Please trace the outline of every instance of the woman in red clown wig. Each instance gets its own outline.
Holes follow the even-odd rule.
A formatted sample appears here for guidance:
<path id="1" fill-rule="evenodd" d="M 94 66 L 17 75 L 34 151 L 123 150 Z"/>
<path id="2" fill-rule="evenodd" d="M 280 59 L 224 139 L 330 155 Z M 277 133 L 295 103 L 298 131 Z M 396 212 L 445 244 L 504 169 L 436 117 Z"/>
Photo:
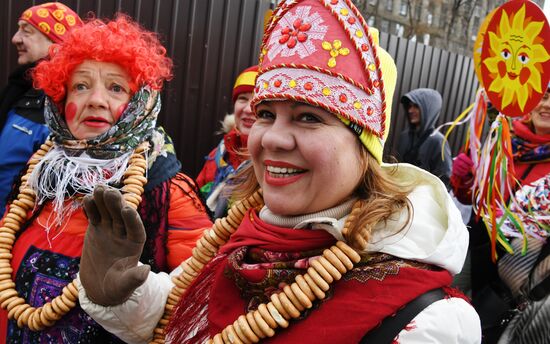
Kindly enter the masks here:
<path id="1" fill-rule="evenodd" d="M 170 138 L 156 123 L 161 104 L 160 95 L 164 81 L 171 78 L 172 63 L 155 34 L 145 30 L 126 16 L 119 15 L 116 19 L 106 22 L 93 18 L 72 33 L 64 42 L 51 48 L 49 59 L 42 61 L 34 70 L 35 87 L 43 89 L 47 96 L 45 118 L 51 133 L 50 139 L 30 159 L 26 172 L 17 184 L 7 212 L 0 225 L 2 272 L 0 279 L 1 289 L 0 336 L 10 342 L 33 343 L 44 342 L 67 343 L 120 343 L 119 339 L 106 331 L 79 307 L 76 281 L 80 260 L 87 259 L 82 249 L 88 223 L 82 204 L 83 197 L 92 193 L 95 186 L 99 193 L 111 188 L 121 190 L 125 199 L 108 205 L 114 209 L 135 209 L 137 215 L 145 225 L 145 231 L 139 241 L 144 244 L 144 250 L 134 258 L 145 264 L 135 274 L 147 275 L 150 270 L 159 273 L 171 270 L 191 255 L 191 250 L 204 229 L 211 225 L 197 193 L 198 189 L 190 178 L 180 173 L 181 164 L 176 158 Z M 114 251 L 121 250 L 116 239 L 108 238 L 104 248 Z"/>

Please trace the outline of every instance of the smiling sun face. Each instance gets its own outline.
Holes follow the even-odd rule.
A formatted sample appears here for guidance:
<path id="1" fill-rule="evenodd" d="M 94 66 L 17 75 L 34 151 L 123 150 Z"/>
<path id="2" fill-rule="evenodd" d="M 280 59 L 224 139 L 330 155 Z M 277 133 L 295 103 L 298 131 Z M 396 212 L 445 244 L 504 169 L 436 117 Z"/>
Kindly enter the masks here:
<path id="1" fill-rule="evenodd" d="M 489 95 L 493 93 L 498 95 L 497 108 L 508 116 L 519 116 L 530 111 L 531 99 L 535 93 L 542 95 L 543 91 L 543 79 L 548 79 L 541 74 L 547 73 L 550 56 L 540 36 L 542 31 L 547 31 L 548 25 L 544 19 L 537 21 L 531 16 L 526 16 L 526 6 L 524 2 L 516 13 L 511 12 L 507 13 L 504 8 L 501 12 L 501 16 L 495 15 L 487 31 L 488 42 L 484 42 L 484 49 L 482 49 L 482 58 L 486 73 L 483 73 L 483 83 Z M 535 106 L 538 101 L 538 96 L 536 101 Z"/>

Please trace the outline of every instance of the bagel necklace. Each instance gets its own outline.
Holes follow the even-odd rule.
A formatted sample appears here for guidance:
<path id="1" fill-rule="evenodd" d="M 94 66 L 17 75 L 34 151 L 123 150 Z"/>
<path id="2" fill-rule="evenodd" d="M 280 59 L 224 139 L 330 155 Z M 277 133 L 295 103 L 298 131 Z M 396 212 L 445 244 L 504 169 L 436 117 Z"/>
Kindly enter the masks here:
<path id="1" fill-rule="evenodd" d="M 207 342 L 216 344 L 229 343 L 257 343 L 262 339 L 274 336 L 276 327 L 285 328 L 289 326 L 289 320 L 300 317 L 301 312 L 312 307 L 314 301 L 324 299 L 331 283 L 339 279 L 354 267 L 361 259 L 360 255 L 343 241 L 338 241 L 335 245 L 323 251 L 321 256 L 310 262 L 310 266 L 305 274 L 298 275 L 293 283 L 284 287 L 282 291 L 271 295 L 270 302 L 260 304 L 255 311 L 251 311 L 238 317 L 233 324 L 228 325 L 219 333 Z M 260 189 L 250 197 L 233 205 L 229 211 L 227 217 L 216 220 L 211 230 L 204 231 L 203 236 L 198 240 L 190 258 L 181 263 L 182 272 L 177 276 L 172 277 L 173 287 L 168 297 L 163 316 L 155 329 L 151 343 L 165 343 L 166 327 L 182 295 L 200 273 L 203 267 L 209 263 L 217 253 L 220 247 L 226 243 L 242 221 L 249 208 L 259 209 L 264 205 Z M 361 201 L 356 201 L 344 225 L 343 234 L 347 233 L 361 211 Z"/>
<path id="2" fill-rule="evenodd" d="M 43 158 L 54 145 L 52 141 L 46 141 L 31 158 L 26 173 L 21 179 L 21 185 L 16 199 L 12 202 L 0 228 L 0 307 L 7 311 L 9 319 L 15 321 L 20 328 L 26 327 L 33 331 L 40 331 L 53 325 L 66 314 L 75 307 L 78 300 L 78 292 L 75 279 L 62 288 L 62 294 L 38 308 L 33 307 L 27 303 L 25 299 L 21 297 L 15 288 L 16 284 L 12 278 L 13 269 L 11 265 L 12 249 L 16 239 L 16 234 L 27 219 L 27 212 L 35 208 L 36 194 L 27 184 L 31 174 L 39 161 Z M 144 190 L 144 186 L 147 182 L 145 175 L 147 168 L 147 163 L 144 155 L 149 146 L 147 141 L 138 146 L 130 157 L 127 169 L 122 180 L 123 185 L 121 189 L 124 199 L 131 208 L 137 209 L 141 201 L 141 196 Z"/>

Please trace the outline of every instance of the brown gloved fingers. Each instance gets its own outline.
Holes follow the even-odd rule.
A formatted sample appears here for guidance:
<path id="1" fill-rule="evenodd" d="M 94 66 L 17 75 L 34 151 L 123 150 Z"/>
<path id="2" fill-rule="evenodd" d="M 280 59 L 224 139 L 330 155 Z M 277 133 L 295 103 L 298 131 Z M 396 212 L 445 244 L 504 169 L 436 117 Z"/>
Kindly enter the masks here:
<path id="1" fill-rule="evenodd" d="M 113 234 L 115 236 L 122 237 L 126 237 L 126 231 L 122 217 L 121 213 L 124 202 L 121 192 L 113 188 L 109 188 L 104 191 L 103 196 L 104 203 L 106 206 L 111 221 Z"/>
<path id="2" fill-rule="evenodd" d="M 98 185 L 94 190 L 93 194 L 93 198 L 97 209 L 101 219 L 102 224 L 101 224 L 104 229 L 111 229 L 110 227 L 111 217 L 108 209 L 108 205 L 106 203 L 105 205 L 104 194 L 107 188 L 105 185 Z"/>
<path id="3" fill-rule="evenodd" d="M 121 210 L 121 216 L 126 229 L 126 236 L 128 240 L 138 243 L 145 243 L 146 239 L 146 234 L 145 229 L 141 220 L 139 213 L 134 209 L 128 206 L 124 206 Z"/>
<path id="4" fill-rule="evenodd" d="M 102 185 L 100 185 L 95 188 L 93 193 L 84 197 L 83 202 L 84 209 L 89 223 L 85 236 L 85 242 L 88 242 L 88 246 L 92 248 L 92 250 L 99 245 L 100 245 L 101 239 L 105 235 L 105 231 L 107 226 L 101 226 L 101 222 L 105 220 L 104 219 L 100 210 L 98 203 L 103 203 L 103 194 L 105 187 Z"/>
<path id="5" fill-rule="evenodd" d="M 127 266 L 132 262 L 124 260 L 117 261 L 105 276 L 104 291 L 105 299 L 101 301 L 103 305 L 108 306 L 118 305 L 129 299 L 133 291 L 144 283 L 147 278 L 150 271 L 150 266 L 148 265 L 134 266 L 130 268 Z"/>
<path id="6" fill-rule="evenodd" d="M 89 222 L 94 225 L 98 225 L 101 220 L 101 217 L 98 210 L 93 198 L 94 197 L 90 195 L 86 195 L 83 200 L 83 204 L 84 210 Z"/>
<path id="7" fill-rule="evenodd" d="M 93 197 L 85 199 L 85 206 L 89 211 L 91 220 L 89 222 L 84 242 L 80 265 L 80 280 L 90 300 L 99 305 L 110 306 L 122 303 L 128 299 L 134 290 L 146 280 L 150 266 L 138 266 L 138 262 L 141 255 L 146 237 L 144 226 L 137 211 L 126 205 L 119 191 L 99 185 L 94 191 Z"/>

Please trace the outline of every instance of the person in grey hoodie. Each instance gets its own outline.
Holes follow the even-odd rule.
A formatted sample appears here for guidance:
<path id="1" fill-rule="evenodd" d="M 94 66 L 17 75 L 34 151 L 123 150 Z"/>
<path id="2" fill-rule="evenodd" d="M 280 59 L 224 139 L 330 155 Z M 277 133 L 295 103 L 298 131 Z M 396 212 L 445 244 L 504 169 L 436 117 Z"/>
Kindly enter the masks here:
<path id="1" fill-rule="evenodd" d="M 449 190 L 452 164 L 452 159 L 449 144 L 445 142 L 443 160 L 441 152 L 444 136 L 439 132 L 435 131 L 435 124 L 439 117 L 442 105 L 442 98 L 439 92 L 435 90 L 426 88 L 421 88 L 410 91 L 402 97 L 401 101 L 407 114 L 408 120 L 408 128 L 401 132 L 398 142 L 398 161 L 403 162 L 410 163 L 419 167 L 439 177 Z"/>

